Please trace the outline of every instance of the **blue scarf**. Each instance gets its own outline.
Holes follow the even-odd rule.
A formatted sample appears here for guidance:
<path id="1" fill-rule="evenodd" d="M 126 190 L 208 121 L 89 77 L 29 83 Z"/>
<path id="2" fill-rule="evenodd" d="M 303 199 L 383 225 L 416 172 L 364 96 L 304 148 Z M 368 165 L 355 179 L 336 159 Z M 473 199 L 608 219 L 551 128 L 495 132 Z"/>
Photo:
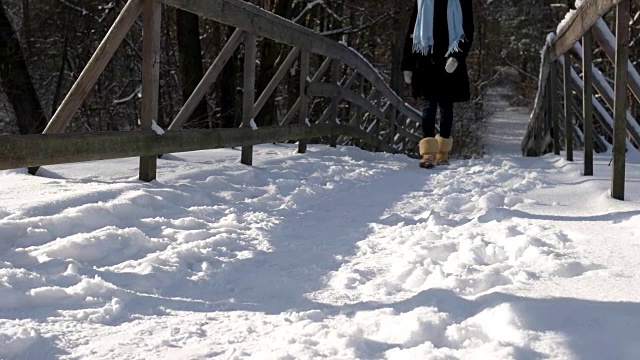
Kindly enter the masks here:
<path id="1" fill-rule="evenodd" d="M 434 0 L 418 0 L 418 11 L 413 36 L 413 51 L 426 55 L 433 49 L 434 39 L 433 32 Z M 448 0 L 447 15 L 449 42 L 449 47 L 445 57 L 449 56 L 453 52 L 460 51 L 459 45 L 460 41 L 464 41 L 463 18 L 460 0 Z"/>

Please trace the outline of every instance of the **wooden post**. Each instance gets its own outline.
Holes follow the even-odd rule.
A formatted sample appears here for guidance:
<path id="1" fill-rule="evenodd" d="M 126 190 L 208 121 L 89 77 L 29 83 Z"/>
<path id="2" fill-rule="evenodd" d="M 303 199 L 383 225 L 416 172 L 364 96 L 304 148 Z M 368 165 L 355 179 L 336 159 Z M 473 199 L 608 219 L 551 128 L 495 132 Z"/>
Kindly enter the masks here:
<path id="1" fill-rule="evenodd" d="M 563 56 L 564 70 L 564 104 L 565 126 L 565 141 L 566 161 L 573 161 L 573 114 L 571 78 L 571 58 L 568 52 Z"/>
<path id="2" fill-rule="evenodd" d="M 550 96 L 551 108 L 550 112 L 553 132 L 553 139 L 554 155 L 560 155 L 561 148 L 560 139 L 559 111 L 558 94 L 557 88 L 558 78 L 558 61 L 551 61 L 550 66 L 549 82 L 550 92 Z"/>
<path id="3" fill-rule="evenodd" d="M 361 128 L 363 120 L 363 108 L 357 105 L 356 109 L 355 118 L 355 123 L 353 124 L 359 128 Z M 365 89 L 364 84 L 365 86 L 365 78 L 361 75 L 359 85 L 359 89 L 358 93 L 362 96 L 364 97 L 365 95 L 364 93 Z M 358 144 L 361 148 L 363 143 L 360 139 L 357 144 Z"/>
<path id="4" fill-rule="evenodd" d="M 538 115 L 538 117 L 534 119 L 534 144 L 536 156 L 540 156 L 543 155 L 543 151 L 542 146 L 543 148 L 544 130 L 544 125 L 545 121 L 543 117 L 544 117 L 544 113 Z"/>
<path id="5" fill-rule="evenodd" d="M 611 196 L 615 199 L 620 200 L 624 200 L 625 171 L 626 146 L 626 102 L 627 76 L 629 52 L 630 31 L 629 27 L 630 15 L 630 0 L 623 0 L 617 5 L 616 18 L 616 53 L 615 62 L 614 111 L 613 164 L 613 173 L 611 185 Z"/>
<path id="6" fill-rule="evenodd" d="M 547 78 L 544 82 L 544 95 L 541 100 L 543 101 L 542 108 L 540 114 L 542 125 L 542 135 L 545 139 L 548 135 L 550 136 L 551 129 L 550 104 L 550 93 L 549 88 L 550 90 L 548 79 L 548 72 L 547 74 Z M 543 155 L 545 149 L 541 149 L 543 152 L 539 155 Z"/>
<path id="7" fill-rule="evenodd" d="M 247 33 L 245 36 L 244 80 L 243 84 L 243 110 L 242 127 L 251 127 L 253 119 L 252 115 L 254 106 L 255 94 L 256 62 L 256 35 L 252 33 Z M 253 146 L 242 146 L 241 163 L 247 165 L 252 165 L 252 158 Z"/>
<path id="8" fill-rule="evenodd" d="M 370 114 L 372 118 L 372 125 L 371 132 L 376 138 L 380 138 L 381 128 L 382 130 L 382 125 L 381 123 L 385 117 L 384 116 L 380 117 L 376 117 L 374 113 L 370 112 Z M 381 96 L 376 96 L 376 99 L 371 102 L 374 104 L 374 107 L 377 102 L 378 99 L 381 104 L 383 100 L 382 100 Z M 377 150 L 373 146 L 370 148 L 374 151 L 378 151 Z"/>
<path id="9" fill-rule="evenodd" d="M 308 115 L 309 103 L 309 98 L 307 94 L 307 82 L 309 74 L 310 64 L 310 54 L 308 50 L 302 50 L 300 53 L 300 71 L 299 90 L 300 98 L 299 123 L 302 125 L 308 125 L 309 123 Z M 298 146 L 298 153 L 305 153 L 307 149 L 306 139 L 299 139 Z"/>
<path id="10" fill-rule="evenodd" d="M 546 80 L 545 87 L 544 106 L 545 136 L 554 132 L 553 125 L 552 115 L 553 105 L 552 100 L 553 90 L 552 85 L 550 79 Z M 550 77 L 550 73 L 548 76 Z"/>
<path id="11" fill-rule="evenodd" d="M 289 124 L 293 119 L 296 112 L 298 112 L 301 102 L 298 98 L 295 103 L 289 111 L 285 116 L 280 123 L 280 126 L 285 126 Z M 310 82 L 311 83 L 318 81 L 324 75 L 328 69 L 331 63 L 331 59 L 327 57 L 321 65 L 312 78 Z"/>
<path id="12" fill-rule="evenodd" d="M 143 11 L 143 49 L 142 72 L 142 90 L 141 113 L 140 121 L 142 130 L 150 131 L 152 127 L 152 123 L 158 119 L 159 76 L 160 47 L 161 25 L 161 4 L 157 3 L 153 0 L 145 0 Z M 156 154 L 149 156 L 140 156 L 139 180 L 150 182 L 156 178 L 157 158 Z"/>
<path id="13" fill-rule="evenodd" d="M 592 99 L 593 91 L 592 84 L 593 80 L 592 63 L 593 58 L 592 54 L 593 38 L 591 31 L 587 31 L 583 37 L 583 42 L 582 46 L 583 50 L 582 58 L 583 78 L 583 123 L 584 145 L 584 163 L 583 176 L 593 176 L 593 108 Z"/>
<path id="14" fill-rule="evenodd" d="M 336 94 L 331 97 L 330 114 L 330 121 L 332 126 L 338 124 L 338 108 L 340 97 Z M 341 63 L 339 59 L 333 59 L 332 66 L 332 72 L 331 79 L 332 85 L 339 86 L 339 82 Z M 335 148 L 337 145 L 337 136 L 333 135 L 330 138 L 330 146 Z"/>

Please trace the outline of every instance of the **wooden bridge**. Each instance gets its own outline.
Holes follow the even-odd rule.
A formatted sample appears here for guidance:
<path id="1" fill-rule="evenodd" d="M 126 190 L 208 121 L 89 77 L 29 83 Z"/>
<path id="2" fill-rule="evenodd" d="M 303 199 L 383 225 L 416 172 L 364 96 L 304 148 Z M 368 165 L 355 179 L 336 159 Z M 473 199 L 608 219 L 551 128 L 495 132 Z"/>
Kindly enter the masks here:
<path id="1" fill-rule="evenodd" d="M 150 181 L 156 178 L 157 157 L 161 154 L 227 147 L 242 147 L 241 163 L 252 165 L 252 145 L 293 140 L 299 142 L 299 152 L 305 152 L 307 140 L 322 137 L 328 138 L 330 145 L 360 143 L 380 151 L 415 153 L 419 141 L 420 113 L 405 103 L 388 85 L 375 68 L 358 53 L 344 44 L 337 42 L 241 0 L 129 0 L 81 74 L 49 122 L 43 134 L 0 137 L 0 169 L 28 167 L 33 174 L 42 165 L 140 156 L 140 180 Z M 613 150 L 612 197 L 624 199 L 625 153 L 627 148 L 640 146 L 640 126 L 628 110 L 627 86 L 636 100 L 640 101 L 640 77 L 629 61 L 630 0 L 586 0 L 569 18 L 557 34 L 550 34 L 543 50 L 538 91 L 526 135 L 522 142 L 522 153 L 527 156 L 538 156 L 551 151 L 560 154 L 562 140 L 567 159 L 572 161 L 574 146 L 583 146 L 585 153 L 584 176 L 593 174 L 593 151 Z M 151 130 L 158 113 L 160 35 L 161 7 L 163 3 L 236 28 L 196 88 L 162 136 Z M 63 132 L 139 15 L 143 18 L 141 130 L 76 134 Z M 181 128 L 241 44 L 244 52 L 242 127 L 205 130 L 187 130 Z M 299 71 L 298 99 L 276 126 L 256 128 L 253 121 L 289 71 Z M 289 54 L 256 101 L 256 37 L 265 37 L 291 47 Z M 611 86 L 595 67 L 592 58 L 593 38 L 615 65 L 615 86 Z M 328 106 L 319 118 L 310 119 L 309 107 L 313 97 L 329 98 Z M 616 37 L 612 35 L 602 18 L 615 7 L 617 15 Z M 560 69 L 564 77 L 559 82 Z"/>
<path id="2" fill-rule="evenodd" d="M 583 175 L 593 175 L 593 152 L 613 149 L 611 195 L 615 199 L 624 200 L 625 162 L 627 148 L 640 147 L 640 125 L 629 111 L 627 89 L 628 87 L 636 101 L 640 101 L 640 76 L 629 60 L 631 0 L 586 0 L 566 21 L 556 34 L 550 34 L 543 49 L 538 91 L 526 136 L 522 143 L 523 155 L 538 156 L 551 151 L 559 155 L 563 145 L 567 160 L 573 161 L 574 145 L 582 146 L 585 152 Z M 612 87 L 593 61 L 593 49 L 597 44 L 613 64 L 615 69 L 615 81 Z M 601 18 L 614 9 L 616 13 L 616 32 L 615 37 Z M 640 6 L 640 0 L 633 1 Z M 562 99 L 563 112 L 559 100 Z M 559 73 L 563 76 L 560 82 Z"/>
<path id="3" fill-rule="evenodd" d="M 252 145 L 293 140 L 299 141 L 299 152 L 305 152 L 307 140 L 320 137 L 329 138 L 330 146 L 358 142 L 380 151 L 412 153 L 416 151 L 420 136 L 415 134 L 421 123 L 421 114 L 407 104 L 390 88 L 377 70 L 357 52 L 342 44 L 241 0 L 129 0 L 41 135 L 0 136 L 0 169 L 28 167 L 34 175 L 42 165 L 140 156 L 140 180 L 150 181 L 156 178 L 157 157 L 161 154 L 227 147 L 242 147 L 241 163 L 252 165 Z M 151 131 L 158 112 L 160 34 L 161 11 L 163 3 L 236 28 L 200 82 L 163 135 Z M 141 131 L 128 131 L 89 133 L 63 133 L 129 30 L 141 14 L 143 19 Z M 205 130 L 187 130 L 181 128 L 221 72 L 227 62 L 242 44 L 244 53 L 242 127 Z M 299 72 L 299 98 L 277 126 L 257 128 L 253 121 L 290 69 Z M 263 37 L 291 46 L 290 52 L 267 86 L 256 100 L 256 37 Z M 313 97 L 330 98 L 329 105 L 318 119 L 309 119 L 309 104 Z M 344 102 L 355 106 L 346 106 L 348 114 L 338 113 Z M 316 69 L 311 69 L 312 59 L 318 65 Z"/>

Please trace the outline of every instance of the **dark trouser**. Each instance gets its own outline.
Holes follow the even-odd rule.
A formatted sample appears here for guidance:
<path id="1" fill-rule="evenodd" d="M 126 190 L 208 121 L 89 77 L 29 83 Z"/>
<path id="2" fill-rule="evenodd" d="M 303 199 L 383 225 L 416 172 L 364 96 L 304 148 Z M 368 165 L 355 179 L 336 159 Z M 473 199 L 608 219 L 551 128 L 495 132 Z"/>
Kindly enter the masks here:
<path id="1" fill-rule="evenodd" d="M 436 133 L 435 131 L 436 123 L 436 114 L 438 106 L 440 107 L 440 112 L 441 116 L 440 121 L 440 136 L 444 138 L 449 138 L 451 134 L 453 118 L 453 102 L 448 100 L 426 100 L 424 107 L 422 118 L 422 125 L 425 138 L 426 137 L 435 137 Z"/>

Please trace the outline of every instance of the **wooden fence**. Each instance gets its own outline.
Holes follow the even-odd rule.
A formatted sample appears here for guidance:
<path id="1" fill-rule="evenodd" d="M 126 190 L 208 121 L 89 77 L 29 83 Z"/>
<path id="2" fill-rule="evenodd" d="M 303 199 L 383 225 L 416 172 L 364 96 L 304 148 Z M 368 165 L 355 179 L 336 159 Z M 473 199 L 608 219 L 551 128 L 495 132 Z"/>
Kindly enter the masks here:
<path id="1" fill-rule="evenodd" d="M 522 151 L 525 156 L 538 156 L 553 150 L 555 154 L 560 155 L 562 137 L 567 160 L 573 161 L 574 143 L 583 146 L 585 152 L 583 175 L 593 175 L 593 151 L 608 151 L 613 146 L 611 197 L 624 201 L 625 167 L 626 150 L 630 147 L 640 147 L 640 125 L 628 110 L 627 97 L 627 87 L 636 100 L 640 102 L 640 76 L 629 60 L 631 0 L 585 0 L 581 7 L 576 10 L 557 34 L 550 34 L 543 49 L 538 91 L 525 138 L 522 143 Z M 595 66 L 592 56 L 595 45 L 599 46 L 616 68 L 613 88 Z M 602 18 L 614 7 L 616 12 L 616 35 L 612 34 Z M 559 99 L 563 99 L 564 111 L 561 111 Z M 558 76 L 560 68 L 563 76 L 560 83 Z M 559 85 L 563 85 L 560 97 L 558 92 Z M 633 1 L 640 7 L 640 0 Z M 560 126 L 562 117 L 564 126 Z"/>
<path id="2" fill-rule="evenodd" d="M 48 124 L 43 134 L 0 136 L 0 169 L 28 167 L 33 174 L 43 165 L 140 156 L 140 180 L 147 181 L 155 180 L 158 154 L 237 146 L 242 147 L 241 163 L 252 165 L 252 145 L 291 140 L 299 141 L 298 152 L 306 152 L 306 140 L 329 136 L 331 147 L 357 139 L 378 150 L 413 153 L 421 137 L 414 134 L 419 128 L 421 115 L 394 93 L 377 70 L 357 52 L 342 44 L 241 0 L 129 0 Z M 236 28 L 196 88 L 162 136 L 151 130 L 158 113 L 160 30 L 162 5 L 179 8 Z M 142 91 L 140 131 L 85 133 L 63 133 L 129 30 L 141 13 L 143 20 Z M 243 111 L 241 127 L 232 129 L 186 130 L 181 128 L 241 44 L 244 51 Z M 294 65 L 300 76 L 298 100 L 277 126 L 256 128 L 252 122 L 285 76 Z M 293 48 L 259 97 L 255 99 L 257 37 L 268 38 Z M 314 97 L 330 98 L 330 104 L 318 119 L 309 119 L 309 106 Z M 339 118 L 339 107 L 342 102 L 349 103 L 346 121 Z M 310 56 L 321 56 L 320 66 L 312 73 Z M 364 94 L 365 82 L 372 91 Z"/>

